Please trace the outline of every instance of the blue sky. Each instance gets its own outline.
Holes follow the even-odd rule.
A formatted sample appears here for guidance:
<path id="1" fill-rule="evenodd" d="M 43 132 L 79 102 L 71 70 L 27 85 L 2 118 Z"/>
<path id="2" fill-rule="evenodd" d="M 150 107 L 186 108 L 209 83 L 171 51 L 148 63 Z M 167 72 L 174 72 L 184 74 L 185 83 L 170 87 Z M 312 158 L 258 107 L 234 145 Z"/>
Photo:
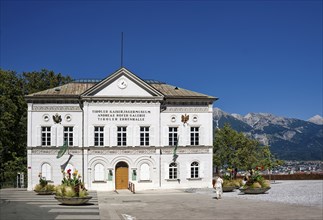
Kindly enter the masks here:
<path id="1" fill-rule="evenodd" d="M 26 71 L 39 71 L 44 68 L 78 79 L 102 79 L 121 67 L 121 32 L 124 32 L 124 66 L 143 79 L 156 79 L 176 86 L 219 97 L 214 106 L 230 113 L 246 114 L 250 112 L 264 112 L 291 118 L 307 119 L 317 114 L 322 115 L 322 0 L 306 0 L 282 1 L 278 0 L 256 1 L 130 1 L 1 1 L 1 27 L 0 68 L 7 70 L 13 70 L 19 73 Z"/>

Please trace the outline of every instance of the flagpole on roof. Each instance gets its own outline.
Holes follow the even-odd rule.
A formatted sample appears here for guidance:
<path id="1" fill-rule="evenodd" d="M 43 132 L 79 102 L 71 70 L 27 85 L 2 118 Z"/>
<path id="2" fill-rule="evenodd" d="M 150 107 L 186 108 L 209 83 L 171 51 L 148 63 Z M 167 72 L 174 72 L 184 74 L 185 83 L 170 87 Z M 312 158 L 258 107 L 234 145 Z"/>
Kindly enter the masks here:
<path id="1" fill-rule="evenodd" d="M 123 66 L 123 32 L 121 32 L 121 69 Z"/>

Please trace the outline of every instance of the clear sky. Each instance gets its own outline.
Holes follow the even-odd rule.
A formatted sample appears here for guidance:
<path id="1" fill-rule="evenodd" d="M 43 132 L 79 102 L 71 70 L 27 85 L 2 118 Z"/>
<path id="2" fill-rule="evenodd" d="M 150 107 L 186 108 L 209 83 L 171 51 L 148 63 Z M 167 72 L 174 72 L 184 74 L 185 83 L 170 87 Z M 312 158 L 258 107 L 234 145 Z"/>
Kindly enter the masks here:
<path id="1" fill-rule="evenodd" d="M 1 48 L 0 67 L 5 70 L 13 70 L 19 73 L 26 71 L 39 71 L 43 68 L 79 79 L 103 79 L 121 67 L 121 33 L 124 32 L 124 66 L 143 79 L 155 79 L 176 86 L 218 97 L 220 99 L 213 105 L 229 113 L 238 113 L 244 115 L 250 112 L 263 112 L 291 118 L 307 119 L 317 114 L 322 115 L 322 0 L 295 0 L 207 1 L 100 1 L 16 1 L 1 1 Z"/>

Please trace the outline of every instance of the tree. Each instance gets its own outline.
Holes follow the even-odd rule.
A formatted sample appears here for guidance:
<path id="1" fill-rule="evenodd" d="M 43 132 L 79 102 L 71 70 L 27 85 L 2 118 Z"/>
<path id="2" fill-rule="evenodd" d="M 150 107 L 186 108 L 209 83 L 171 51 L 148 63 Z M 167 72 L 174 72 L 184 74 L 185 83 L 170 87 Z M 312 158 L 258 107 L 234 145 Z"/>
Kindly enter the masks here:
<path id="1" fill-rule="evenodd" d="M 56 74 L 52 71 L 46 70 L 47 69 L 43 69 L 39 72 L 34 71 L 32 72 L 23 72 L 22 76 L 24 81 L 24 90 L 25 94 L 30 94 L 59 86 L 67 83 L 73 80 L 68 76 L 64 77 L 61 73 Z"/>
<path id="2" fill-rule="evenodd" d="M 238 169 L 246 170 L 250 170 L 259 166 L 271 167 L 275 165 L 275 159 L 270 151 L 269 146 L 261 146 L 257 140 L 251 139 L 245 136 L 242 132 L 238 133 L 237 131 L 233 130 L 229 124 L 225 124 L 224 127 L 215 131 L 215 136 L 213 150 L 214 154 L 213 159 L 214 164 L 217 168 L 217 174 L 219 171 L 219 169 L 228 169 L 236 171 Z M 234 176 L 237 172 L 233 172 Z"/>
<path id="3" fill-rule="evenodd" d="M 27 153 L 26 149 L 27 143 L 27 105 L 24 96 L 25 95 L 61 85 L 71 81 L 70 76 L 62 76 L 62 74 L 56 74 L 52 71 L 49 71 L 44 69 L 39 72 L 25 72 L 21 75 L 20 75 L 13 71 L 8 71 L 0 69 L 0 174 L 0 183 L 7 182 L 15 182 L 17 172 L 26 172 Z"/>
<path id="4" fill-rule="evenodd" d="M 26 108 L 27 106 L 23 96 L 23 81 L 14 71 L 5 71 L 0 69 L 0 143 L 0 170 L 1 172 L 0 181 L 3 182 L 10 180 L 14 180 L 17 171 L 25 171 L 26 167 L 21 165 L 26 164 L 26 115 Z M 17 170 L 18 166 L 22 169 Z M 15 166 L 11 163 L 15 163 L 17 166 Z"/>

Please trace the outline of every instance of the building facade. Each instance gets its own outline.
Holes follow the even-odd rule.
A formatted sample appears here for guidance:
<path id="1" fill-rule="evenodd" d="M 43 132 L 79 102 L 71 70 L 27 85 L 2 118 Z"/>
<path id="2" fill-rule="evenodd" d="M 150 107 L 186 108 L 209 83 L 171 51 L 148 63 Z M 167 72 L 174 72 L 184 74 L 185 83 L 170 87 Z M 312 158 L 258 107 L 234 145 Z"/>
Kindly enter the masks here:
<path id="1" fill-rule="evenodd" d="M 135 185 L 136 190 L 202 187 L 212 187 L 213 132 L 212 115 L 213 103 L 217 98 L 155 81 L 143 80 L 125 68 L 121 68 L 100 82 L 74 82 L 26 96 L 28 107 L 28 137 L 27 141 L 28 161 L 28 190 L 32 190 L 39 181 L 39 174 L 54 184 L 60 184 L 62 179 L 61 166 L 65 169 L 77 170 L 81 175 L 87 189 L 108 191 L 128 188 L 130 182 Z M 68 151 L 62 157 L 57 158 L 60 147 L 68 144 Z"/>

